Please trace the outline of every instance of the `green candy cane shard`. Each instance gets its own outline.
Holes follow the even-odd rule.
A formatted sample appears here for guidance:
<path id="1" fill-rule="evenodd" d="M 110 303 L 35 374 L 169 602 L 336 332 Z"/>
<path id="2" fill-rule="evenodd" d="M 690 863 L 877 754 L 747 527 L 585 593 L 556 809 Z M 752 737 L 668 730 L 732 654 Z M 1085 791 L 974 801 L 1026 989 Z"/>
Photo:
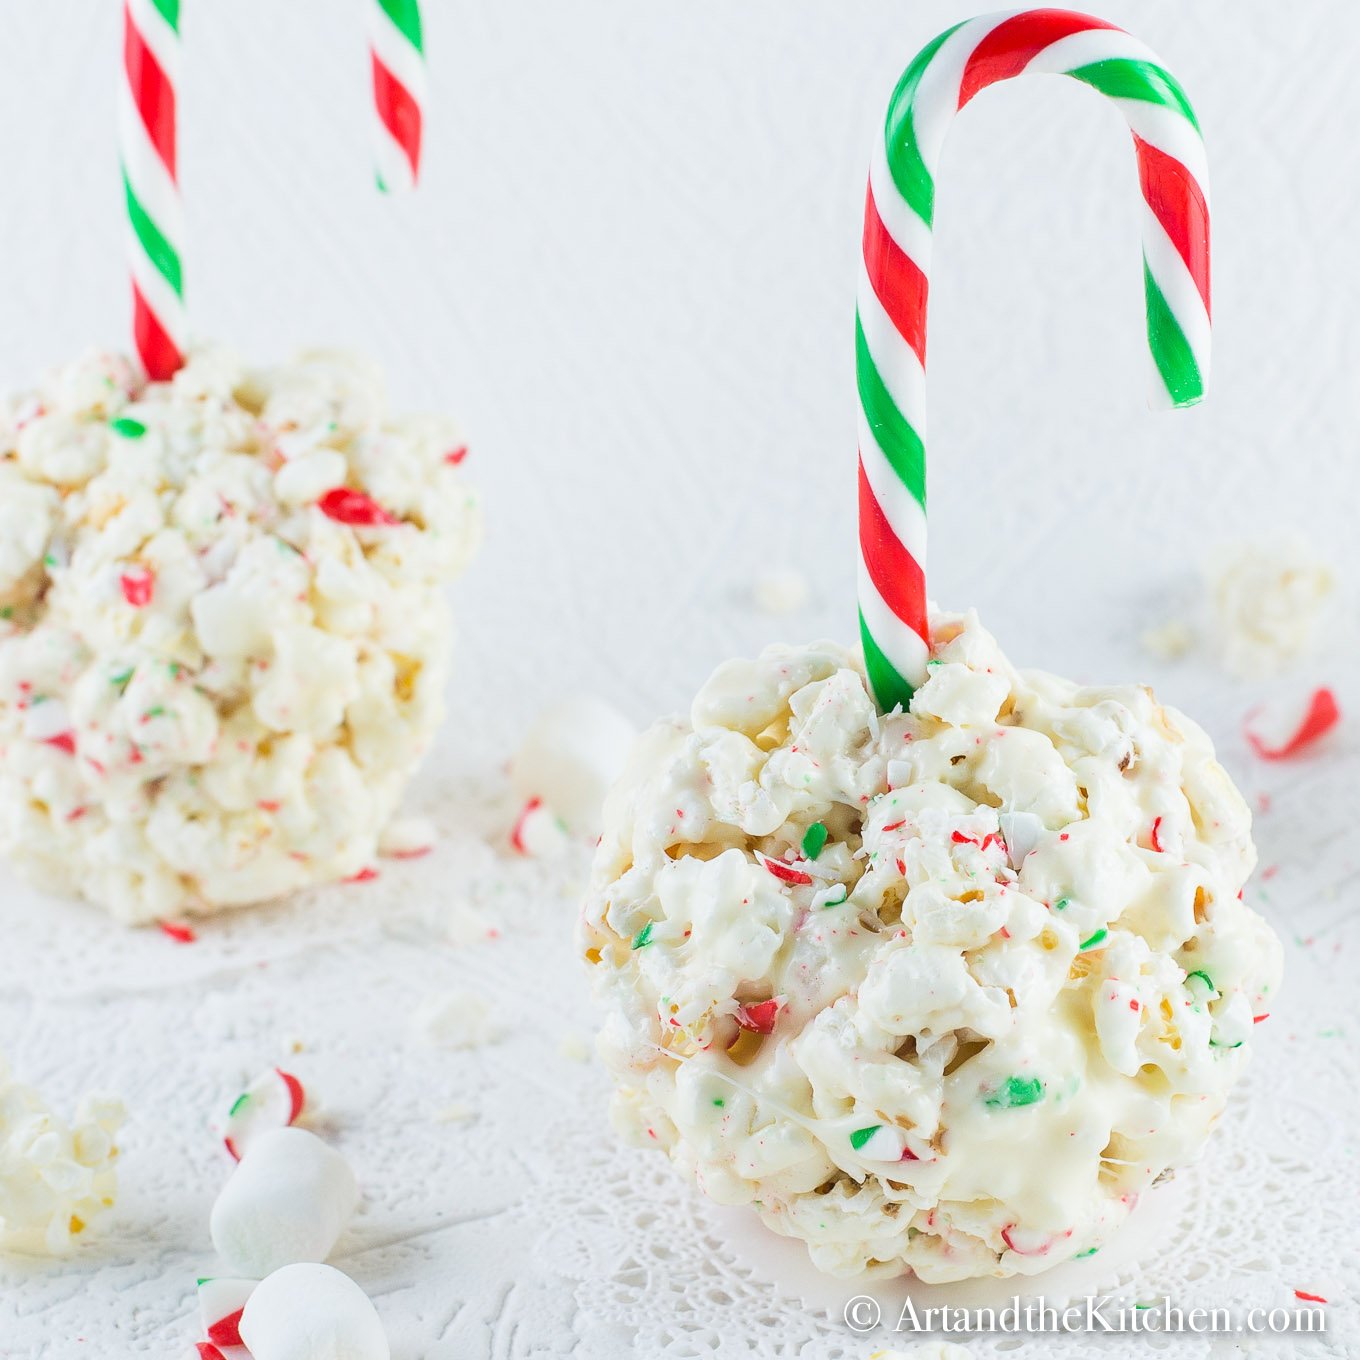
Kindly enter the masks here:
<path id="1" fill-rule="evenodd" d="M 1099 1247 L 1094 1246 L 1075 1254 L 1071 1259 L 1076 1260 L 1091 1257 L 1099 1251 Z"/>
<path id="2" fill-rule="evenodd" d="M 1210 976 L 1202 970 L 1193 970 L 1187 974 L 1186 981 L 1188 985 L 1191 979 L 1199 979 L 1211 994 L 1217 990 Z"/>
<path id="3" fill-rule="evenodd" d="M 1108 930 L 1102 927 L 1081 942 L 1079 949 L 1083 952 L 1100 944 L 1108 937 Z"/>
<path id="4" fill-rule="evenodd" d="M 853 1149 L 859 1151 L 882 1126 L 875 1124 L 851 1132 L 849 1140 Z"/>
<path id="5" fill-rule="evenodd" d="M 827 827 L 818 821 L 809 826 L 803 836 L 801 846 L 803 855 L 808 859 L 814 861 L 818 858 L 825 846 L 829 835 Z"/>
<path id="6" fill-rule="evenodd" d="M 637 950 L 645 946 L 651 942 L 654 922 L 649 921 L 644 926 L 635 936 L 632 941 L 631 946 L 631 950 Z"/>
<path id="7" fill-rule="evenodd" d="M 228 1117 L 233 1117 L 248 1103 L 250 1098 L 248 1093 L 241 1093 L 233 1103 L 228 1112 Z"/>
<path id="8" fill-rule="evenodd" d="M 125 438 L 138 439 L 145 435 L 146 427 L 143 423 L 130 417 L 119 417 L 109 422 L 109 428 L 117 434 Z"/>
<path id="9" fill-rule="evenodd" d="M 1045 1089 L 1044 1084 L 1040 1078 L 1009 1077 L 1003 1086 L 985 1097 L 983 1102 L 990 1108 L 1017 1108 L 1036 1103 L 1043 1098 Z"/>

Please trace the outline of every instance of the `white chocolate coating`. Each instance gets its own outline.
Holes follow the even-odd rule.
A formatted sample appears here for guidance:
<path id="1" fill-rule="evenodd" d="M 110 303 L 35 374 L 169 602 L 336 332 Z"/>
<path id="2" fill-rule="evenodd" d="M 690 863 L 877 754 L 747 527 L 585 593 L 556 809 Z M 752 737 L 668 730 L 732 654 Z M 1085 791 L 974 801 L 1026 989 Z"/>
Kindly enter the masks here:
<path id="1" fill-rule="evenodd" d="M 116 1135 L 125 1117 L 121 1104 L 111 1097 L 88 1097 L 82 1101 L 70 1126 L 52 1112 L 34 1089 L 13 1083 L 5 1060 L 0 1057 L 0 1250 L 53 1255 L 66 1253 L 94 1221 L 114 1205 L 116 1190 Z"/>
<path id="2" fill-rule="evenodd" d="M 696 698 L 690 719 L 659 723 L 644 737 L 608 805 L 581 930 L 605 1020 L 599 1048 L 616 1077 L 615 1122 L 637 1142 L 662 1148 L 716 1200 L 753 1203 L 772 1229 L 805 1240 L 817 1265 L 832 1273 L 913 1271 L 927 1281 L 1034 1272 L 1100 1246 L 1159 1174 L 1196 1158 L 1248 1056 L 1245 1043 L 1280 979 L 1280 944 L 1238 896 L 1255 860 L 1248 811 L 1201 730 L 1140 687 L 1084 688 L 1044 673 L 1015 671 L 973 616 L 934 616 L 935 658 L 908 715 L 876 716 L 858 660 L 833 645 L 780 648 L 722 666 Z"/>
<path id="3" fill-rule="evenodd" d="M 388 416 L 380 378 L 359 360 L 320 352 L 268 371 L 249 372 L 226 353 L 201 352 L 169 383 L 141 384 L 121 359 L 97 355 L 63 369 L 0 412 L 0 849 L 44 888 L 86 896 L 128 922 L 255 902 L 363 870 L 440 720 L 451 624 L 441 588 L 460 571 L 478 541 L 478 508 L 456 472 L 462 445 L 446 421 Z"/>

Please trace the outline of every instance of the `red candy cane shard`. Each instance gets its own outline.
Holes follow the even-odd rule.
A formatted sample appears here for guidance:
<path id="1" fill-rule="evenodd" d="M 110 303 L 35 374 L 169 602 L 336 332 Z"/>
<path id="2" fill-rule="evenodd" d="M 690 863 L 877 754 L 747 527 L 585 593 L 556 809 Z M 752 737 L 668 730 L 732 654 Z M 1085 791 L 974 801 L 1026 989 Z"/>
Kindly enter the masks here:
<path id="1" fill-rule="evenodd" d="M 198 1280 L 198 1300 L 201 1325 L 208 1342 L 215 1348 L 226 1347 L 241 1347 L 240 1322 L 245 1305 L 258 1282 L 250 1279 L 208 1277 Z"/>
<path id="2" fill-rule="evenodd" d="M 368 0 L 370 49 L 374 106 L 377 118 L 377 183 L 384 192 L 408 189 L 415 185 L 419 172 L 426 92 L 423 28 L 418 0 Z"/>
<path id="3" fill-rule="evenodd" d="M 1320 687 L 1311 692 L 1302 702 L 1295 700 L 1278 701 L 1254 710 L 1247 715 L 1244 725 L 1246 739 L 1258 757 L 1268 761 L 1286 760 L 1302 754 L 1339 723 L 1342 714 L 1332 689 Z"/>
<path id="4" fill-rule="evenodd" d="M 252 1081 L 233 1103 L 228 1112 L 223 1142 L 231 1156 L 238 1161 L 247 1149 L 251 1138 L 259 1133 L 292 1125 L 304 1112 L 306 1097 L 303 1085 L 296 1077 L 280 1068 L 275 1067 L 267 1070 Z"/>
<path id="5" fill-rule="evenodd" d="M 183 217 L 177 170 L 179 54 L 179 0 L 125 0 L 123 67 L 119 93 L 119 135 L 133 300 L 133 332 L 139 358 L 150 379 L 167 380 L 183 364 L 186 326 L 181 255 Z"/>
<path id="6" fill-rule="evenodd" d="M 1209 220 L 1206 161 L 1195 115 L 1178 82 L 1146 46 L 1103 20 L 1064 10 L 1038 9 L 978 17 L 939 35 L 916 56 L 895 91 L 871 162 L 857 300 L 856 357 L 859 400 L 860 624 L 869 684 L 881 709 L 906 706 L 925 677 L 930 646 L 924 565 L 926 544 L 925 395 L 926 323 L 936 181 L 944 140 L 955 115 L 987 86 L 1024 74 L 1065 74 L 1107 95 L 1123 113 L 1132 131 L 1142 199 L 1143 273 L 1154 406 L 1185 407 L 1203 398 L 1208 373 L 1210 330 Z"/>

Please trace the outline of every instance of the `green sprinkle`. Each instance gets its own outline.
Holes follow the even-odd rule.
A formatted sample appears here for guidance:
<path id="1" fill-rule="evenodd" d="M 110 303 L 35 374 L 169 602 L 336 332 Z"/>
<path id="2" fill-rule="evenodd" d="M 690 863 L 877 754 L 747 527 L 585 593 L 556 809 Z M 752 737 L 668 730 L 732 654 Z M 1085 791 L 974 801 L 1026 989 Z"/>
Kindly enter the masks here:
<path id="1" fill-rule="evenodd" d="M 868 1141 L 882 1126 L 875 1124 L 851 1132 L 849 1140 L 854 1150 L 860 1150 Z"/>
<path id="2" fill-rule="evenodd" d="M 197 1286 L 200 1287 L 207 1283 L 211 1282 L 215 1277 L 198 1277 L 196 1281 Z"/>
<path id="3" fill-rule="evenodd" d="M 163 706 L 157 705 L 147 710 L 144 715 L 144 719 L 149 720 L 164 715 L 166 710 Z"/>
<path id="4" fill-rule="evenodd" d="M 55 556 L 50 553 L 45 554 L 43 561 L 45 565 L 50 568 L 55 567 L 57 563 Z"/>
<path id="5" fill-rule="evenodd" d="M 724 1099 L 719 1097 L 715 1097 L 712 1102 L 715 1107 L 724 1107 L 725 1103 Z"/>
<path id="6" fill-rule="evenodd" d="M 1208 974 L 1202 970 L 1193 970 L 1187 974 L 1186 980 L 1187 985 L 1193 977 L 1201 980 L 1210 993 L 1214 993 L 1216 990 L 1214 983 Z"/>
<path id="7" fill-rule="evenodd" d="M 802 841 L 802 852 L 807 859 L 816 860 L 824 848 L 828 838 L 828 828 L 823 824 L 819 822 L 810 825 L 805 832 Z"/>
<path id="8" fill-rule="evenodd" d="M 1242 1046 L 1244 1041 L 1240 1040 L 1230 1045 L 1223 1044 L 1216 1040 L 1211 1038 L 1209 1042 L 1211 1047 L 1234 1049 Z"/>
<path id="9" fill-rule="evenodd" d="M 654 922 L 648 921 L 634 937 L 631 944 L 631 949 L 636 950 L 645 946 L 651 942 L 653 927 Z"/>
<path id="10" fill-rule="evenodd" d="M 1092 1247 L 1078 1253 L 1071 1258 L 1072 1260 L 1087 1258 L 1092 1256 L 1098 1252 L 1099 1247 Z"/>
<path id="11" fill-rule="evenodd" d="M 1054 905 L 1054 909 L 1057 911 L 1063 911 L 1070 905 L 1070 899 L 1066 897 L 1061 897 Z"/>
<path id="12" fill-rule="evenodd" d="M 130 667 L 125 670 L 121 671 L 110 678 L 110 683 L 119 688 L 121 692 L 129 683 L 135 672 L 135 667 Z"/>
<path id="13" fill-rule="evenodd" d="M 248 1093 L 242 1093 L 233 1103 L 228 1113 L 229 1118 L 235 1116 L 242 1107 L 248 1102 L 250 1097 Z"/>
<path id="14" fill-rule="evenodd" d="M 931 658 L 926 662 L 927 668 L 933 668 L 943 664 L 943 660 Z"/>
<path id="15" fill-rule="evenodd" d="M 1099 944 L 1107 938 L 1108 933 L 1107 929 L 1102 927 L 1095 932 L 1080 944 L 1080 950 L 1084 951 Z"/>
<path id="16" fill-rule="evenodd" d="M 822 909 L 828 909 L 835 906 L 844 904 L 848 897 L 848 892 L 844 884 L 834 885 L 840 889 L 840 895 L 833 899 L 829 899 L 823 903 Z"/>
<path id="17" fill-rule="evenodd" d="M 120 436 L 131 439 L 138 439 L 145 435 L 147 427 L 139 421 L 130 417 L 120 417 L 110 422 L 110 428 Z"/>
<path id="18" fill-rule="evenodd" d="M 1016 1108 L 1026 1106 L 1037 1102 L 1043 1098 L 1045 1088 L 1041 1079 L 1013 1076 L 1007 1079 L 1004 1086 L 985 1097 L 984 1103 L 990 1108 Z"/>

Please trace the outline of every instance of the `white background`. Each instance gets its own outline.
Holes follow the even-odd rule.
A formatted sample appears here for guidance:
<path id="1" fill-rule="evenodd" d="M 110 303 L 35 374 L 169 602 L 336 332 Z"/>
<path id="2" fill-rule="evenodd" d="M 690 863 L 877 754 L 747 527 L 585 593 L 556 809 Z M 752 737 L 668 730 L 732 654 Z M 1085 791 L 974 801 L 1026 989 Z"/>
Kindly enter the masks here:
<path id="1" fill-rule="evenodd" d="M 417 794 L 449 838 L 434 860 L 303 909 L 249 913 L 184 952 L 0 882 L 0 1046 L 63 1106 L 88 1084 L 114 1084 L 134 1109 L 118 1219 L 84 1266 L 0 1278 L 0 1357 L 106 1354 L 173 1354 L 193 1339 L 189 1297 L 205 1261 L 206 1210 L 223 1173 L 206 1130 L 208 1112 L 301 1034 L 369 1198 L 344 1263 L 378 1299 L 399 1358 L 629 1352 L 677 1299 L 735 1355 L 772 1355 L 788 1336 L 741 1331 L 772 1287 L 736 1278 L 696 1197 L 664 1171 L 615 1153 L 600 1108 L 523 1003 L 541 994 L 584 1033 L 589 1013 L 570 955 L 564 886 L 497 858 L 504 829 L 466 780 L 501 763 L 529 715 L 567 689 L 603 694 L 641 721 L 684 704 L 716 661 L 776 639 L 853 638 L 854 484 L 853 291 L 868 148 L 897 75 L 922 42 L 971 10 L 931 0 L 428 0 L 430 95 L 423 187 L 410 199 L 383 199 L 372 189 L 367 65 L 358 0 L 186 0 L 181 162 L 190 230 L 186 271 L 196 332 L 264 361 L 313 342 L 366 348 L 387 367 L 397 402 L 448 409 L 462 418 L 473 450 L 465 472 L 486 498 L 487 545 L 456 593 L 461 642 L 449 724 Z M 1262 688 L 1228 682 L 1208 658 L 1162 664 L 1139 648 L 1141 629 L 1182 601 L 1213 544 L 1303 531 L 1339 574 L 1339 640 L 1296 677 L 1331 680 L 1354 709 L 1360 251 L 1355 9 L 1279 0 L 1109 0 L 1101 10 L 1159 50 L 1196 102 L 1213 168 L 1216 352 L 1211 401 L 1187 414 L 1152 416 L 1145 407 L 1136 169 L 1121 118 L 1090 91 L 1057 80 L 1017 82 L 977 99 L 952 134 L 940 185 L 931 323 L 931 590 L 947 607 L 975 604 L 1014 660 L 1091 680 L 1149 680 L 1208 727 L 1248 795 L 1274 794 L 1257 833 L 1291 973 L 1284 1021 L 1263 1039 L 1251 1124 L 1230 1123 L 1214 1174 L 1270 1288 L 1328 1288 L 1320 1262 L 1357 1278 L 1336 1256 L 1358 1173 L 1338 1108 L 1345 1072 L 1309 1047 L 1314 1032 L 1354 1021 L 1353 971 L 1340 951 L 1357 857 L 1351 806 L 1359 756 L 1353 726 L 1307 769 L 1270 772 L 1250 763 L 1237 728 Z M 47 0 L 1 10 L 0 379 L 16 385 L 90 345 L 126 346 L 128 308 L 113 127 L 121 23 L 117 0 Z M 440 1057 L 409 1049 L 409 1010 L 470 971 L 506 1002 L 511 1047 Z M 467 898 L 524 950 L 432 953 L 400 932 Z M 551 1221 L 568 1237 L 613 1186 L 618 1216 L 545 1285 L 525 1264 Z M 768 564 L 797 565 L 814 587 L 806 611 L 773 620 L 751 604 L 751 581 Z M 1206 1211 L 1177 1237 L 1169 1278 L 1200 1268 L 1220 1224 Z M 809 1360 L 869 1352 L 795 1307 L 782 1321 L 807 1328 Z M 468 1134 L 432 1122 L 429 1105 L 473 1088 L 482 1120 Z M 626 1265 L 658 1236 L 638 1218 L 651 1195 L 668 1209 L 667 1264 Z M 1213 1305 L 1240 1279 L 1244 1246 L 1215 1259 Z M 1271 1219 L 1281 1202 L 1298 1216 L 1284 1247 Z M 735 1323 L 704 1289 L 718 1267 Z"/>

